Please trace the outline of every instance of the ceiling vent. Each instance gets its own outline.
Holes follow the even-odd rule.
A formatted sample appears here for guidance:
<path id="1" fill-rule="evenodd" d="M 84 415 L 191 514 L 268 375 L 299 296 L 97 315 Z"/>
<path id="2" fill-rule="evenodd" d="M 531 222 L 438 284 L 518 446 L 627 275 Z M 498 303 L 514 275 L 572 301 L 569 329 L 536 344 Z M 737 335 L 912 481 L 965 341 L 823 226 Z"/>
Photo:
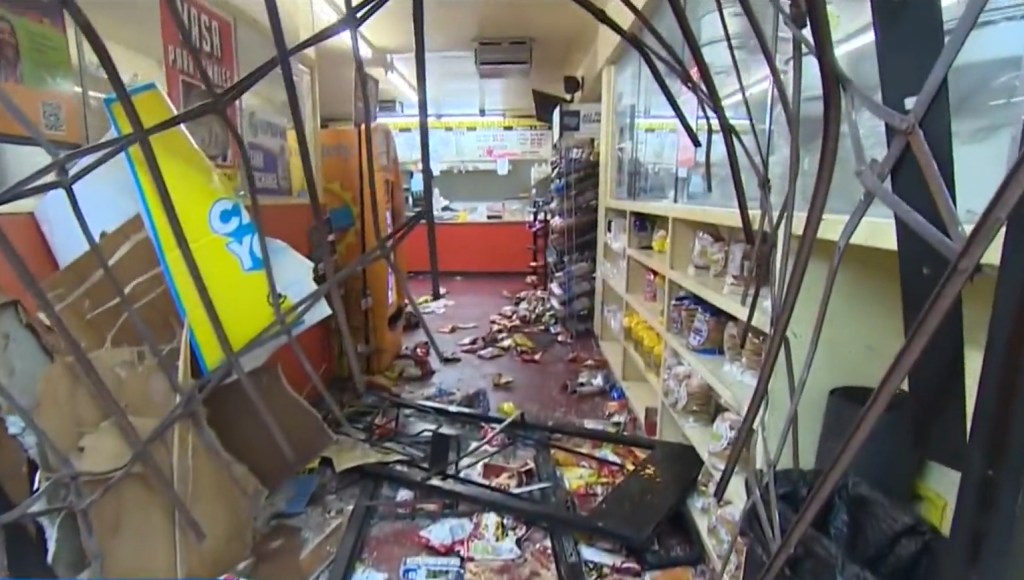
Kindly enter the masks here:
<path id="1" fill-rule="evenodd" d="M 529 76 L 532 64 L 532 40 L 519 38 L 517 39 L 482 39 L 476 41 L 475 56 L 475 64 L 479 77 L 483 79 L 490 79 Z"/>

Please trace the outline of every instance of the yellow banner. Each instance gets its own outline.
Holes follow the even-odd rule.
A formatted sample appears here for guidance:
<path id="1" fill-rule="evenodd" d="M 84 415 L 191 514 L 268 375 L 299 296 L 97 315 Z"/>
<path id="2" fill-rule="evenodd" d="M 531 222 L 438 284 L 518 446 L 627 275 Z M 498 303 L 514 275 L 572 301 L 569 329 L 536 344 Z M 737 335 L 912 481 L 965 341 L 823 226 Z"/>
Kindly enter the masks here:
<path id="1" fill-rule="evenodd" d="M 256 226 L 224 177 L 199 148 L 181 125 L 152 137 L 151 142 L 174 209 L 232 349 L 240 349 L 274 321 L 264 263 L 257 236 Z M 127 152 L 147 226 L 182 318 L 188 322 L 193 348 L 204 372 L 217 367 L 226 358 L 213 330 L 213 323 L 203 307 L 195 280 L 189 275 L 180 248 L 175 240 L 154 183 L 139 146 L 134 144 Z M 153 83 L 130 89 L 144 127 L 151 127 L 171 117 L 175 112 L 167 96 Z M 109 96 L 105 104 L 115 130 L 119 136 L 132 133 L 121 103 Z"/>

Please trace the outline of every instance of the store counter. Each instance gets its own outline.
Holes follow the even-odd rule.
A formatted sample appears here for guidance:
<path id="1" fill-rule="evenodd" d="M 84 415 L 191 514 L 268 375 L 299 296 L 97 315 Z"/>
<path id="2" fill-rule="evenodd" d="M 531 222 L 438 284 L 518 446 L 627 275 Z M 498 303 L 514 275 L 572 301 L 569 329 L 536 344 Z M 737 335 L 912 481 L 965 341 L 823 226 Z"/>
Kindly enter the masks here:
<path id="1" fill-rule="evenodd" d="M 489 221 L 441 222 L 436 223 L 438 263 L 439 272 L 451 274 L 468 274 L 529 273 L 529 263 L 533 260 L 532 250 L 533 238 L 527 221 Z M 421 273 L 430 271 L 426 224 L 418 224 L 398 248 L 408 272 Z"/>

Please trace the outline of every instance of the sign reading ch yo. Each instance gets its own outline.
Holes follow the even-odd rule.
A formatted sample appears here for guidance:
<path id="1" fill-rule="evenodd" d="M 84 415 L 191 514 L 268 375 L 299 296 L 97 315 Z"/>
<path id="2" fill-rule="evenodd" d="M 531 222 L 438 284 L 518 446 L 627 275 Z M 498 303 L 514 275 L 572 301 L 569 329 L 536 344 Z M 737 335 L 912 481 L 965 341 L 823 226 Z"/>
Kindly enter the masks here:
<path id="1" fill-rule="evenodd" d="M 262 271 L 264 267 L 264 261 L 257 235 L 256 227 L 240 202 L 231 199 L 223 198 L 214 202 L 209 213 L 209 224 L 212 232 L 227 239 L 226 248 L 238 259 L 243 270 L 247 272 Z"/>

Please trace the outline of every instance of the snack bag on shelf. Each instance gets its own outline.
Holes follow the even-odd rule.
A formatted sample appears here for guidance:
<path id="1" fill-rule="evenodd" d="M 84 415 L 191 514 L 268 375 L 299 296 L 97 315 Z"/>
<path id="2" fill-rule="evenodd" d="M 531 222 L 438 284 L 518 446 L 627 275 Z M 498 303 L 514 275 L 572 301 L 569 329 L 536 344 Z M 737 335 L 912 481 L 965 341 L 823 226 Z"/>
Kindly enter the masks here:
<path id="1" fill-rule="evenodd" d="M 664 253 L 667 251 L 668 243 L 668 232 L 665 230 L 660 228 L 655 231 L 651 244 L 653 250 L 658 253 Z"/>

